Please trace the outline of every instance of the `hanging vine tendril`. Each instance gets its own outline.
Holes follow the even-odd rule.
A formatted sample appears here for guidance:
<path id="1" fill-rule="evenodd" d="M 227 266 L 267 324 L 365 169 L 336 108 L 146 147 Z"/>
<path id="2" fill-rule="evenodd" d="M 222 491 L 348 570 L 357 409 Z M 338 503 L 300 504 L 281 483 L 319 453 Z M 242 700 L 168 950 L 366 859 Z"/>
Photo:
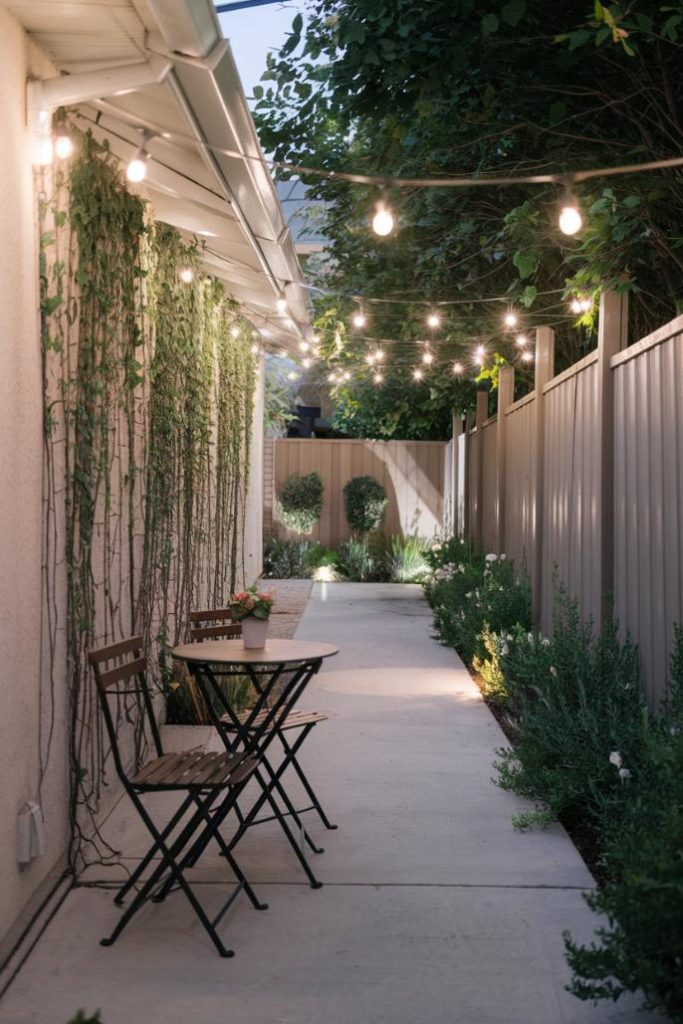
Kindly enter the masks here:
<path id="1" fill-rule="evenodd" d="M 110 765 L 87 663 L 88 650 L 141 631 L 155 678 L 169 696 L 175 693 L 167 651 L 183 637 L 190 609 L 223 605 L 245 571 L 243 545 L 255 374 L 250 332 L 220 283 L 201 274 L 201 253 L 170 227 L 152 221 L 143 201 L 128 192 L 112 156 L 89 135 L 79 134 L 69 173 L 43 171 L 39 189 L 41 310 L 41 339 L 44 379 L 44 519 L 43 564 L 46 634 L 44 671 L 53 706 L 47 720 L 52 723 L 59 679 L 67 676 L 72 838 L 69 864 L 74 872 L 112 854 L 95 827 L 107 789 Z M 133 708 L 121 702 L 118 719 L 132 759 L 143 754 L 144 737 L 135 730 Z M 41 744 L 43 778 L 50 762 L 54 729 L 50 723 Z M 180 278 L 182 268 L 194 270 L 191 283 Z M 229 331 L 235 322 L 241 327 L 237 339 Z"/>

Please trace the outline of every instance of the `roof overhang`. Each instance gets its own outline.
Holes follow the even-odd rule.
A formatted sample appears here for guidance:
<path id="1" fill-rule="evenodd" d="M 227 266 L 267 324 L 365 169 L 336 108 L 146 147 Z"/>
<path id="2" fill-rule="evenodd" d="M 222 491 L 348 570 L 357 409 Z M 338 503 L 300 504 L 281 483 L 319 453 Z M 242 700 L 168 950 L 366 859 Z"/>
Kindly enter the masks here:
<path id="1" fill-rule="evenodd" d="M 137 189 L 151 202 L 155 218 L 177 227 L 186 237 L 196 236 L 205 246 L 204 260 L 207 271 L 224 280 L 230 292 L 257 327 L 263 328 L 270 343 L 294 351 L 309 327 L 309 303 L 295 247 L 257 137 L 228 42 L 223 37 L 211 0 L 124 0 L 77 2 L 66 0 L 9 0 L 7 6 L 63 74 L 60 78 L 29 85 L 29 104 L 35 111 L 75 104 L 84 124 L 126 164 L 137 152 L 144 138 L 149 156 L 146 179 Z M 288 305 L 286 319 L 277 314 L 277 300 L 284 296 Z"/>

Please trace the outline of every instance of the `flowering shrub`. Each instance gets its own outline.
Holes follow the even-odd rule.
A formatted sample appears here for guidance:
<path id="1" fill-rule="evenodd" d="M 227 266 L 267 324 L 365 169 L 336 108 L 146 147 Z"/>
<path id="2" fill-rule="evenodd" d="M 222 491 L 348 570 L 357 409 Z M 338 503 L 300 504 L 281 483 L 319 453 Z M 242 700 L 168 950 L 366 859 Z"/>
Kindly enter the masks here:
<path id="1" fill-rule="evenodd" d="M 235 621 L 239 622 L 250 616 L 263 620 L 269 618 L 274 601 L 274 596 L 272 592 L 258 591 L 254 588 L 246 591 L 232 593 L 229 604 L 232 617 Z"/>

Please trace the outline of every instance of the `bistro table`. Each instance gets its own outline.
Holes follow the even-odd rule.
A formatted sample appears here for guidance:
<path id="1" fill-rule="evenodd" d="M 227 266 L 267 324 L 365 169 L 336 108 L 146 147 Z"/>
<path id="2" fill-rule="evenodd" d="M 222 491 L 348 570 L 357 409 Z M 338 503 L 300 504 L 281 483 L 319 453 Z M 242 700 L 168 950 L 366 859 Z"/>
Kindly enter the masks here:
<path id="1" fill-rule="evenodd" d="M 316 852 L 322 852 L 309 837 L 294 806 L 283 785 L 282 778 L 296 751 L 285 746 L 285 756 L 275 770 L 267 755 L 268 748 L 284 726 L 288 716 L 325 659 L 337 654 L 339 648 L 327 643 L 271 638 L 264 648 L 246 648 L 240 639 L 225 640 L 211 640 L 179 646 L 171 652 L 174 658 L 185 663 L 204 698 L 211 720 L 228 752 L 233 753 L 240 749 L 257 758 L 259 765 L 253 776 L 262 790 L 250 808 L 237 807 L 239 826 L 228 847 L 232 849 L 251 826 L 271 820 L 278 821 L 313 888 L 323 885 L 314 875 L 302 849 L 286 818 L 291 818 L 303 840 Z M 246 676 L 250 679 L 256 698 L 248 712 L 240 713 L 233 705 L 220 679 Z M 267 817 L 258 817 L 260 810 L 267 802 L 273 813 Z M 214 820 L 217 828 L 223 819 L 218 807 Z M 190 863 L 199 856 L 202 848 L 196 848 Z M 283 810 L 275 796 L 285 805 Z"/>

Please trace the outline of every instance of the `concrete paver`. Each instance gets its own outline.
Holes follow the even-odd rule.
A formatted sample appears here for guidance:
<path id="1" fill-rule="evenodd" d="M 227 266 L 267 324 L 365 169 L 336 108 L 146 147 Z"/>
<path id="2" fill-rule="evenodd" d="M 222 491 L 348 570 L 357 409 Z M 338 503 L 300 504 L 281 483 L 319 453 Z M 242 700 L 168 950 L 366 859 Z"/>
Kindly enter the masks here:
<path id="1" fill-rule="evenodd" d="M 102 1009 L 103 1024 L 214 1024 L 271 1024 L 294 1021 L 315 1024 L 644 1024 L 652 1018 L 637 1011 L 637 1001 L 591 1007 L 564 991 L 569 975 L 563 952 L 562 931 L 588 940 L 598 923 L 580 895 L 593 880 L 561 827 L 528 834 L 514 832 L 511 814 L 529 805 L 492 785 L 492 760 L 505 739 L 457 656 L 433 641 L 429 610 L 417 588 L 376 584 L 318 584 L 297 632 L 297 638 L 338 642 L 342 653 L 327 663 L 303 699 L 306 706 L 330 711 L 330 721 L 312 730 L 302 760 L 339 830 L 328 832 L 308 818 L 326 853 L 312 859 L 325 888 L 311 891 L 276 824 L 253 829 L 238 848 L 239 860 L 270 910 L 258 914 L 242 899 L 223 921 L 221 935 L 237 952 L 231 961 L 217 957 L 181 894 L 144 910 L 112 948 L 101 948 L 97 940 L 111 929 L 117 916 L 109 890 L 82 888 L 70 893 L 0 1006 L 0 1024 L 62 1024 L 77 1007 Z M 105 824 L 105 837 L 125 854 L 120 867 L 90 869 L 89 881 L 112 881 L 146 849 L 146 838 L 126 802 L 121 802 Z M 209 850 L 193 874 L 208 906 L 221 904 L 226 866 Z M 211 730 L 175 728 L 165 732 L 174 748 L 211 741 Z"/>

